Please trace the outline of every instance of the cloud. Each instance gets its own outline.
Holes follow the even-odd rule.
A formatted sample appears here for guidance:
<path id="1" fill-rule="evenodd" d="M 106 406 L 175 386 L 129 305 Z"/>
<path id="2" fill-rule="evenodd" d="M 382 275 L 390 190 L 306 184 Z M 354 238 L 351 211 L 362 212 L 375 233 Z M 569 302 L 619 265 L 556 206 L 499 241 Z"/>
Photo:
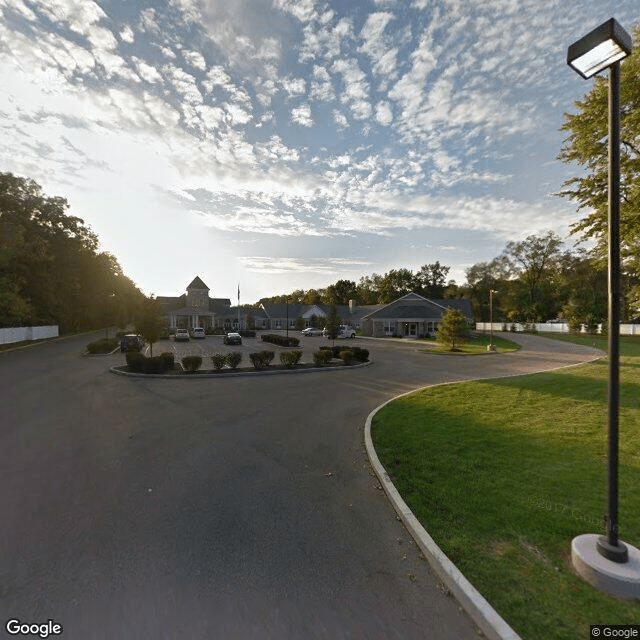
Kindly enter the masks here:
<path id="1" fill-rule="evenodd" d="M 307 103 L 299 106 L 292 109 L 291 113 L 292 121 L 303 126 L 308 127 L 313 126 L 313 120 L 310 107 Z"/>
<path id="2" fill-rule="evenodd" d="M 276 257 L 270 256 L 244 256 L 237 258 L 250 272 L 275 274 L 282 273 L 314 273 L 328 275 L 342 274 L 347 270 L 360 270 L 371 265 L 370 260 L 359 258 L 301 258 L 281 256 Z"/>
<path id="3" fill-rule="evenodd" d="M 376 106 L 376 111 L 375 115 L 377 122 L 384 126 L 390 125 L 393 119 L 392 109 L 390 103 L 386 101 L 380 101 Z"/>

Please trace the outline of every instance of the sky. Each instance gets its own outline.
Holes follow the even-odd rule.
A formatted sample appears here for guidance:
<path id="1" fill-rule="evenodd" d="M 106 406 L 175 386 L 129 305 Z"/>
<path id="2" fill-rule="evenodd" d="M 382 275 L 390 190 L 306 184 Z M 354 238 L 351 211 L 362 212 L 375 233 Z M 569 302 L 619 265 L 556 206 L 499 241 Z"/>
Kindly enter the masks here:
<path id="1" fill-rule="evenodd" d="M 628 31 L 640 18 L 638 0 L 33 0 L 0 0 L 0 170 L 36 180 L 46 195 L 67 198 L 70 214 L 80 217 L 100 238 L 100 250 L 114 254 L 125 272 L 148 295 L 181 295 L 196 274 L 210 287 L 210 296 L 236 300 L 239 285 L 243 304 L 294 290 L 325 287 L 337 281 L 438 262 L 450 268 L 449 278 L 463 285 L 467 267 L 499 256 L 507 243 L 552 230 L 572 244 L 568 228 L 581 217 L 572 203 L 555 196 L 564 181 L 581 170 L 556 160 L 566 134 L 560 130 L 564 116 L 593 87 L 566 65 L 567 46 L 612 16 Z"/>

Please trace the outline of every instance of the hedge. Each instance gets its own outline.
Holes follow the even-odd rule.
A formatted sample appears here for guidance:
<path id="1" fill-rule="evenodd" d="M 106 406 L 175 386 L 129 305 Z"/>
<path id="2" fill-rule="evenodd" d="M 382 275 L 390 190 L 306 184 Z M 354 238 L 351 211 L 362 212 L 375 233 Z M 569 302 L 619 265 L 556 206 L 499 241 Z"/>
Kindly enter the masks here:
<path id="1" fill-rule="evenodd" d="M 182 358 L 182 365 L 184 369 L 190 372 L 194 372 L 198 370 L 202 363 L 202 356 L 197 356 L 191 355 L 193 356 L 186 356 Z"/>
<path id="2" fill-rule="evenodd" d="M 330 346 L 325 345 L 320 347 L 320 350 L 331 352 L 331 358 L 341 358 L 341 351 L 348 350 L 353 353 L 353 359 L 358 362 L 367 362 L 369 358 L 369 350 L 355 346 L 350 346 L 346 348 L 340 345 Z"/>
<path id="3" fill-rule="evenodd" d="M 290 336 L 291 337 L 284 336 L 277 334 L 262 334 L 261 338 L 262 341 L 272 343 L 280 346 L 287 347 L 295 347 L 299 346 L 300 341 L 298 338 Z"/>
<path id="4" fill-rule="evenodd" d="M 99 340 L 92 342 L 87 345 L 87 351 L 92 354 L 101 354 L 110 353 L 114 350 L 119 346 L 119 338 L 104 338 Z"/>
<path id="5" fill-rule="evenodd" d="M 174 357 L 172 353 L 165 352 L 157 356 L 147 357 L 140 353 L 133 351 L 126 352 L 126 361 L 130 372 L 134 372 L 152 374 L 161 374 L 174 367 Z"/>

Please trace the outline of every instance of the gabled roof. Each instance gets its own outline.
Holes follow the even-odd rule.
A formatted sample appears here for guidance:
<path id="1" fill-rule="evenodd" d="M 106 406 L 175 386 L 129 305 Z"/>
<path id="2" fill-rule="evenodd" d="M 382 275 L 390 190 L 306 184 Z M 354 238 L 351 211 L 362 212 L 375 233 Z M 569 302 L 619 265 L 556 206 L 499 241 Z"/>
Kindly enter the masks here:
<path id="1" fill-rule="evenodd" d="M 187 291 L 191 290 L 192 289 L 201 289 L 199 290 L 205 289 L 209 292 L 209 289 L 205 283 L 201 280 L 199 276 L 196 276 L 192 282 L 187 286 Z"/>
<path id="2" fill-rule="evenodd" d="M 454 308 L 460 310 L 471 321 L 473 317 L 471 304 L 469 300 L 459 299 L 433 300 L 425 298 L 415 293 L 409 293 L 388 304 L 383 306 L 376 310 L 367 314 L 363 318 L 397 319 L 438 318 L 449 308 Z"/>

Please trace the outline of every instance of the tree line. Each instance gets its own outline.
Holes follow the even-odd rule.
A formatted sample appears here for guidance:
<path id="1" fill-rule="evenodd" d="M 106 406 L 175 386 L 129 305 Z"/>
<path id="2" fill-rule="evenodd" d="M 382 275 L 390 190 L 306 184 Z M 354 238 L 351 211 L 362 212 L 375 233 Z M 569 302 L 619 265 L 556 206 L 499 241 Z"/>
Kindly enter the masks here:
<path id="1" fill-rule="evenodd" d="M 325 288 L 302 290 L 260 299 L 265 302 L 346 305 L 353 299 L 360 305 L 386 304 L 412 291 L 429 298 L 469 298 L 477 321 L 489 321 L 489 291 L 493 291 L 493 321 L 536 323 L 558 318 L 593 327 L 607 318 L 607 79 L 599 77 L 583 100 L 574 103 L 578 112 L 565 115 L 566 138 L 558 156 L 563 162 L 581 165 L 580 175 L 566 181 L 558 195 L 574 201 L 584 215 L 571 229 L 573 235 L 594 245 L 592 249 L 562 250 L 562 240 L 552 232 L 508 243 L 500 255 L 489 261 L 476 264 L 466 270 L 466 282 L 460 286 L 446 279 L 451 269 L 437 261 L 414 272 L 405 267 L 361 277 L 358 282 L 342 279 Z M 37 182 L 0 172 L 0 326 L 57 323 L 64 332 L 125 325 L 139 316 L 157 316 L 157 308 L 123 272 L 114 255 L 98 251 L 98 239 L 80 218 L 66 215 L 68 204 L 64 198 L 44 196 Z M 640 314 L 640 101 L 640 55 L 636 49 L 621 65 L 621 194 L 620 221 L 622 264 L 621 284 L 623 321 L 634 321 Z M 640 26 L 633 27 L 634 40 L 640 40 Z"/>
<path id="2" fill-rule="evenodd" d="M 98 252 L 98 238 L 84 223 L 83 219 L 66 214 L 69 205 L 64 198 L 44 196 L 40 186 L 33 180 L 15 176 L 10 173 L 0 173 L 0 327 L 58 324 L 62 332 L 74 332 L 112 326 L 125 326 L 134 319 L 146 297 L 123 272 L 115 257 L 108 252 Z"/>

